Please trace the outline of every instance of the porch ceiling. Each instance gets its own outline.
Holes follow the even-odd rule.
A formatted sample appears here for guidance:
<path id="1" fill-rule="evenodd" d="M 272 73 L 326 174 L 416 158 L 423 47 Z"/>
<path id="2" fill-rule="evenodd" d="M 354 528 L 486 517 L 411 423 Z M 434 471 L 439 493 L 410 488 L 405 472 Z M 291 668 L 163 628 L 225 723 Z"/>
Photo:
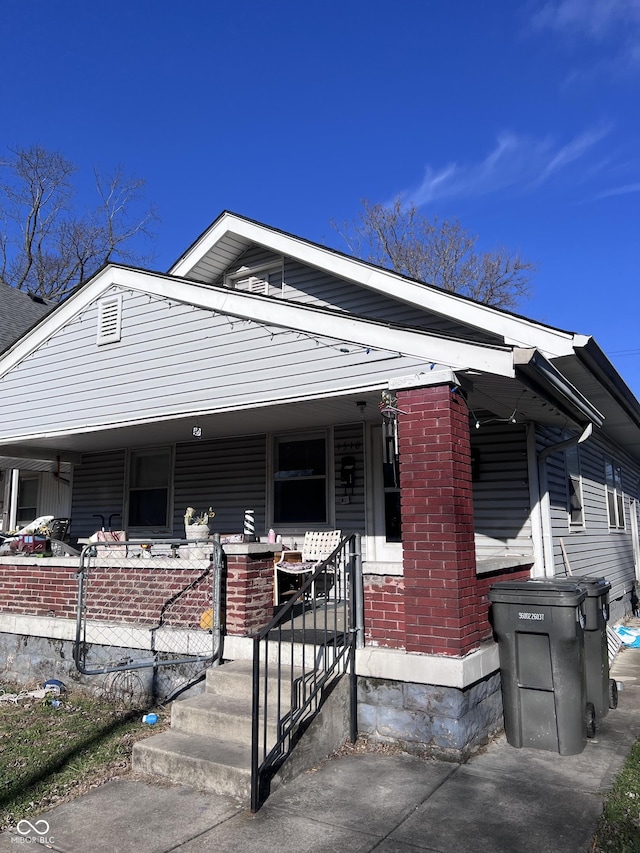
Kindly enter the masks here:
<path id="1" fill-rule="evenodd" d="M 175 419 L 118 426 L 112 425 L 83 432 L 51 434 L 22 440 L 19 444 L 0 445 L 1 457 L 17 457 L 79 461 L 79 454 L 120 448 L 191 442 L 199 440 L 193 436 L 193 427 L 201 428 L 201 440 L 261 433 L 307 430 L 355 422 L 380 423 L 379 403 L 382 388 L 354 391 L 327 399 L 295 401 L 270 406 L 246 408 L 237 411 L 206 414 L 186 414 Z M 466 393 L 471 417 L 489 412 L 494 420 L 508 420 L 512 417 L 520 423 L 532 420 L 549 425 L 564 426 L 571 421 L 568 415 L 545 400 L 516 380 L 468 371 L 457 374 Z M 364 409 L 357 404 L 362 402 L 366 403 Z M 0 457 L 0 467 L 5 467 Z"/>
<path id="2" fill-rule="evenodd" d="M 62 458 L 74 460 L 78 454 L 128 447 L 136 447 L 195 441 L 193 427 L 200 427 L 202 440 L 231 436 L 249 435 L 258 433 L 306 430 L 361 421 L 379 422 L 380 388 L 329 399 L 296 402 L 211 414 L 190 414 L 170 420 L 104 428 L 81 433 L 42 436 L 16 444 L 0 446 L 1 457 L 32 457 L 51 458 L 59 453 Z M 366 402 L 363 413 L 358 406 L 359 402 Z"/>

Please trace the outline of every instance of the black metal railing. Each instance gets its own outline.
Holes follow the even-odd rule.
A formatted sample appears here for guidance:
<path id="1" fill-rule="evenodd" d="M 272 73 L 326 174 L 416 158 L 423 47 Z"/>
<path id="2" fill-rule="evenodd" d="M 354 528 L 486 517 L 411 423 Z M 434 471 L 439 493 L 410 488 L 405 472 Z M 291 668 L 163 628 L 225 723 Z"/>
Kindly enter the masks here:
<path id="1" fill-rule="evenodd" d="M 264 629 L 254 637 L 253 658 L 252 758 L 251 767 L 251 811 L 257 811 L 268 795 L 271 780 L 304 732 L 325 698 L 341 676 L 348 672 L 350 687 L 350 736 L 353 743 L 357 735 L 355 654 L 356 642 L 356 611 L 357 589 L 361 582 L 360 535 L 352 535 L 344 538 L 336 549 L 304 582 Z"/>

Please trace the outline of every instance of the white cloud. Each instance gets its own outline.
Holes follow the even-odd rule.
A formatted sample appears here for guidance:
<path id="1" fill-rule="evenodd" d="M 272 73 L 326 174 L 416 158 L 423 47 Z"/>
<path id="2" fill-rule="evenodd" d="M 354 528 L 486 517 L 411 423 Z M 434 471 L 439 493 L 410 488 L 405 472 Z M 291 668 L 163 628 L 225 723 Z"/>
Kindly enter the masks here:
<path id="1" fill-rule="evenodd" d="M 640 0 L 550 0 L 531 16 L 531 27 L 538 32 L 551 31 L 561 38 L 575 40 L 585 40 L 596 44 L 600 53 L 598 57 L 590 56 L 589 66 L 579 71 L 574 70 L 569 76 L 568 82 L 604 73 L 615 76 L 632 74 L 640 67 Z"/>
<path id="2" fill-rule="evenodd" d="M 437 200 L 461 197 L 479 197 L 506 190 L 523 191 L 536 189 L 567 170 L 579 161 L 583 161 L 599 142 L 609 134 L 610 128 L 602 127 L 587 130 L 565 144 L 554 143 L 550 138 L 538 139 L 504 130 L 498 137 L 495 146 L 481 162 L 465 164 L 450 163 L 439 170 L 429 165 L 419 186 L 404 191 L 400 194 L 404 200 L 419 207 Z"/>
<path id="3" fill-rule="evenodd" d="M 635 193 L 640 193 L 640 183 L 631 183 L 600 192 L 594 198 L 594 200 L 604 199 L 616 196 L 625 195 Z"/>
<path id="4" fill-rule="evenodd" d="M 640 0 L 554 0 L 546 3 L 532 18 L 533 27 L 540 29 L 549 29 L 561 33 L 578 33 L 597 40 L 601 40 L 610 36 L 623 27 L 640 27 Z"/>

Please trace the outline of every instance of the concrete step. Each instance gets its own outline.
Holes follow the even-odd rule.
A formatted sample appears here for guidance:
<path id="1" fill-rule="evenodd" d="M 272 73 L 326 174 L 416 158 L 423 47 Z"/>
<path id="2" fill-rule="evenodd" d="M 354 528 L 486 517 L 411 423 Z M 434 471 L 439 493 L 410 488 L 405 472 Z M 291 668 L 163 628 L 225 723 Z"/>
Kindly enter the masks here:
<path id="1" fill-rule="evenodd" d="M 251 762 L 251 747 L 222 739 L 170 730 L 152 736 L 136 743 L 133 748 L 132 767 L 134 772 L 152 776 L 161 776 L 173 782 L 201 789 L 232 796 L 247 802 L 250 798 Z"/>
<path id="2" fill-rule="evenodd" d="M 252 661 L 236 660 L 217 667 L 211 667 L 207 670 L 206 681 L 206 689 L 207 693 L 245 699 L 251 708 L 253 692 L 253 666 Z M 281 666 L 282 683 L 280 690 L 281 704 L 290 704 L 291 688 L 291 666 Z M 275 664 L 270 664 L 269 670 L 268 701 L 271 705 L 277 701 L 278 691 L 277 669 Z M 299 667 L 293 667 L 294 690 L 296 689 L 303 672 Z M 264 673 L 262 671 L 260 689 L 264 690 Z"/>
<path id="3" fill-rule="evenodd" d="M 251 702 L 243 697 L 239 699 L 231 696 L 208 693 L 203 694 L 172 704 L 171 723 L 172 730 L 187 734 L 192 734 L 207 737 L 214 737 L 232 742 L 250 745 L 252 732 Z M 277 707 L 268 706 L 269 722 L 268 741 L 274 744 L 277 731 Z M 282 712 L 284 713 L 289 710 L 289 706 Z"/>

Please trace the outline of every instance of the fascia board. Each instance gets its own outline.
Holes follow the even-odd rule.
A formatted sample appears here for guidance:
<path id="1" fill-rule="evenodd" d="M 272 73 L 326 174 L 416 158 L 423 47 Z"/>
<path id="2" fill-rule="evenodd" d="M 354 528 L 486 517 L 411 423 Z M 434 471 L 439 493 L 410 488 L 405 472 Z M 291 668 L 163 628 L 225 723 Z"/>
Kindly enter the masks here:
<path id="1" fill-rule="evenodd" d="M 601 349 L 593 337 L 579 336 L 576 342 L 575 355 L 589 370 L 602 386 L 616 401 L 635 424 L 640 426 L 640 403 Z"/>
<path id="2" fill-rule="evenodd" d="M 211 227 L 171 269 L 170 274 L 186 278 L 191 270 L 226 234 L 234 234 L 240 238 L 263 246 L 274 252 L 291 258 L 382 294 L 389 295 L 411 305 L 455 320 L 465 325 L 493 333 L 503 338 L 506 344 L 523 347 L 534 347 L 550 357 L 572 353 L 574 335 L 463 297 L 410 279 L 332 250 L 226 212 Z"/>
<path id="3" fill-rule="evenodd" d="M 519 349 L 514 352 L 514 361 L 516 372 L 531 379 L 550 401 L 561 404 L 561 408 L 572 414 L 572 419 L 581 424 L 591 423 L 598 427 L 602 427 L 605 419 L 603 414 L 540 353 L 533 349 Z"/>
<path id="4" fill-rule="evenodd" d="M 183 301 L 211 311 L 312 334 L 325 336 L 351 343 L 383 349 L 416 357 L 432 363 L 444 363 L 456 369 L 470 368 L 506 376 L 514 376 L 511 347 L 486 345 L 453 339 L 427 332 L 405 329 L 313 306 L 291 303 L 257 294 L 249 294 L 218 286 L 205 285 L 173 278 L 152 277 L 130 270 L 122 270 L 129 285 L 150 294 Z M 123 286 L 127 286 L 126 281 L 119 281 Z"/>

